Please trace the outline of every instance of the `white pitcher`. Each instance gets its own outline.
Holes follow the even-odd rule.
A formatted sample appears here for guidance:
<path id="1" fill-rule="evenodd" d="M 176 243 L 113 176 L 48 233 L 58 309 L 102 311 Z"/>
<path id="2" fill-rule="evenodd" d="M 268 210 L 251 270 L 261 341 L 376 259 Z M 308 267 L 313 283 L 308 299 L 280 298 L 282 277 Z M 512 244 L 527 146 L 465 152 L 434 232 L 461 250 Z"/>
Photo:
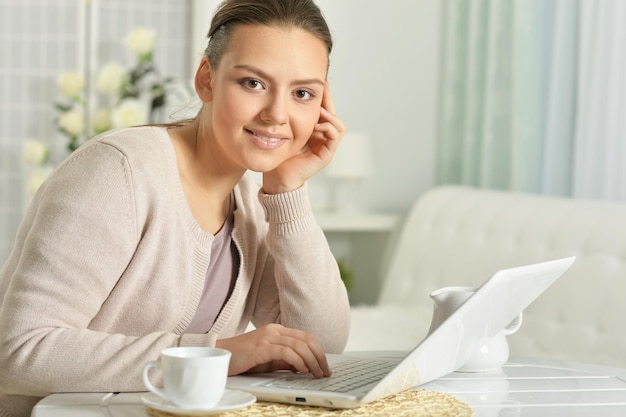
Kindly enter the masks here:
<path id="1" fill-rule="evenodd" d="M 514 320 L 475 353 L 471 355 L 468 359 L 457 371 L 462 372 L 481 372 L 493 370 L 500 368 L 509 358 L 509 348 L 506 336 L 515 332 L 521 327 L 522 321 L 522 312 Z M 433 292 L 429 295 L 434 302 L 434 311 L 428 335 L 432 332 L 475 292 L 475 288 L 458 286 L 456 287 L 444 287 Z"/>

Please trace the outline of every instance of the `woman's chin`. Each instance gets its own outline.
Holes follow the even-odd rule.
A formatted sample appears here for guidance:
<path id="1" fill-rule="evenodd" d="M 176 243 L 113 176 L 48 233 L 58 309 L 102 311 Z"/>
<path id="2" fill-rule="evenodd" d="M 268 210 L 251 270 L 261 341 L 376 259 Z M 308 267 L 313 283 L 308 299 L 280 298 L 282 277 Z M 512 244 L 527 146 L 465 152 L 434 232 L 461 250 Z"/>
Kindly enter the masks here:
<path id="1" fill-rule="evenodd" d="M 274 161 L 268 161 L 270 160 L 264 161 L 258 159 L 254 161 L 249 161 L 247 169 L 259 175 L 261 175 L 266 172 L 274 170 L 281 163 Z"/>

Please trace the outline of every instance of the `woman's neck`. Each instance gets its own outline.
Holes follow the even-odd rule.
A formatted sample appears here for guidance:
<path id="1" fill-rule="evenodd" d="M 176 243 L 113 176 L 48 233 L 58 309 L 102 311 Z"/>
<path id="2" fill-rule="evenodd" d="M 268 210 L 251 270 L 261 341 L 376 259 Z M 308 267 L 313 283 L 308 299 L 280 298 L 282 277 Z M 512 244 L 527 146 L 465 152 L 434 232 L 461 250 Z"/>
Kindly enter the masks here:
<path id="1" fill-rule="evenodd" d="M 246 170 L 227 170 L 223 163 L 217 155 L 218 150 L 212 149 L 213 142 L 206 132 L 203 136 L 197 120 L 188 125 L 169 129 L 169 134 L 175 150 L 179 173 L 187 202 L 196 220 L 203 229 L 214 234 L 222 228 L 230 207 L 230 193 Z"/>

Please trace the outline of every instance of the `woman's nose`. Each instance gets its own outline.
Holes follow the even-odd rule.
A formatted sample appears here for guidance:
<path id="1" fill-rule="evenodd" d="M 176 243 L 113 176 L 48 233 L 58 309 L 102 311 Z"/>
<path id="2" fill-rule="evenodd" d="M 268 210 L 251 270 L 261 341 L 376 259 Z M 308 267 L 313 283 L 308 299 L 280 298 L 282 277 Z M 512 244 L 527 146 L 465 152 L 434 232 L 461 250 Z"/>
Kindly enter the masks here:
<path id="1" fill-rule="evenodd" d="M 281 97 L 272 95 L 274 96 L 269 96 L 267 101 L 261 113 L 261 118 L 265 121 L 271 123 L 279 124 L 283 124 L 287 122 L 288 118 L 287 113 L 287 104 L 285 99 Z"/>

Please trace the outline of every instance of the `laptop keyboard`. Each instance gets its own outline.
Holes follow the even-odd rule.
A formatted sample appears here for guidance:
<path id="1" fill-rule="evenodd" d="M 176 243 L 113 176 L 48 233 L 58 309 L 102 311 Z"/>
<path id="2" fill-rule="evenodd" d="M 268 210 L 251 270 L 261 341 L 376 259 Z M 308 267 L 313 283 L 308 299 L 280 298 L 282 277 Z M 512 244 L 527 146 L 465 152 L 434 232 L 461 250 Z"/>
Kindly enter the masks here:
<path id="1" fill-rule="evenodd" d="M 392 370 L 398 364 L 393 361 L 362 359 L 348 359 L 336 364 L 332 370 L 332 376 L 327 378 L 316 379 L 309 375 L 286 373 L 283 376 L 266 383 L 262 386 L 267 386 L 283 388 L 340 392 L 347 392 L 379 380 Z"/>

